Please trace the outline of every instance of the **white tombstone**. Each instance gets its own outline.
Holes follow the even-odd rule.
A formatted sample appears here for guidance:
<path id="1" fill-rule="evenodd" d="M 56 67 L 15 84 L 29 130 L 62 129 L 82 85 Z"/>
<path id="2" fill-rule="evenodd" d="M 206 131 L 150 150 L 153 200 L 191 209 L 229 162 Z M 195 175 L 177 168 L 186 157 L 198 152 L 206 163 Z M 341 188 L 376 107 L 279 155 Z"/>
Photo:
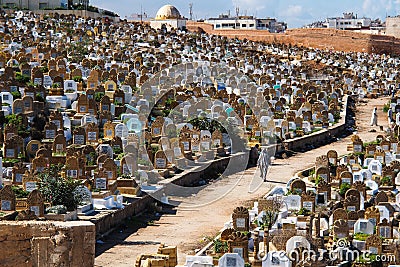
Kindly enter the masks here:
<path id="1" fill-rule="evenodd" d="M 94 115 L 86 114 L 81 118 L 81 126 L 84 126 L 90 124 L 88 123 L 93 123 L 97 124 L 97 119 Z"/>
<path id="2" fill-rule="evenodd" d="M 360 181 L 362 182 L 364 179 L 364 178 L 361 172 L 354 172 L 353 175 L 353 182 Z"/>
<path id="3" fill-rule="evenodd" d="M 4 104 L 8 104 L 11 108 L 13 104 L 13 95 L 9 92 L 1 92 L 0 95 L 2 99 L 2 103 Z"/>
<path id="4" fill-rule="evenodd" d="M 101 144 L 97 146 L 96 150 L 98 154 L 105 154 L 110 158 L 112 159 L 113 157 L 113 150 L 110 145 L 106 144 Z"/>
<path id="5" fill-rule="evenodd" d="M 371 180 L 372 178 L 372 172 L 366 169 L 363 169 L 359 171 L 362 176 L 363 176 L 363 180 Z"/>
<path id="6" fill-rule="evenodd" d="M 288 210 L 295 210 L 297 211 L 301 209 L 301 196 L 297 195 L 290 195 L 283 198 L 284 203 L 286 203 Z"/>
<path id="7" fill-rule="evenodd" d="M 378 160 L 373 160 L 369 163 L 368 167 L 368 171 L 369 170 L 373 173 L 375 174 L 382 175 L 382 163 Z"/>
<path id="8" fill-rule="evenodd" d="M 130 85 L 122 85 L 121 88 L 122 92 L 123 90 L 124 92 L 125 103 L 130 103 L 130 102 L 132 99 L 132 89 Z"/>
<path id="9" fill-rule="evenodd" d="M 302 126 L 304 132 L 307 133 L 311 133 L 312 131 L 310 122 L 306 121 L 303 121 Z"/>
<path id="10" fill-rule="evenodd" d="M 126 122 L 126 126 L 127 126 L 129 132 L 141 133 L 142 129 L 142 122 L 137 118 L 131 118 Z"/>
<path id="11" fill-rule="evenodd" d="M 384 206 L 376 205 L 378 206 L 374 206 L 379 209 L 380 215 L 380 222 L 384 221 L 383 220 L 383 219 L 387 219 L 387 221 L 390 221 L 390 214 L 388 209 Z"/>
<path id="12" fill-rule="evenodd" d="M 310 250 L 311 246 L 311 245 L 307 239 L 305 237 L 301 236 L 294 236 L 288 240 L 286 244 L 286 252 L 289 253 L 293 252 L 296 248 L 300 247 L 304 247 L 306 250 Z"/>
<path id="13" fill-rule="evenodd" d="M 385 163 L 386 165 L 390 165 L 390 164 L 394 159 L 395 161 L 395 159 L 392 154 L 393 153 L 387 152 L 385 154 Z"/>
<path id="14" fill-rule="evenodd" d="M 49 88 L 52 86 L 53 82 L 50 76 L 48 75 L 44 75 L 43 82 L 44 87 Z"/>
<path id="15" fill-rule="evenodd" d="M 243 252 L 244 254 L 243 248 L 236 248 L 236 252 L 234 247 L 233 250 L 234 253 L 227 253 L 222 256 L 219 260 L 218 263 L 218 267 L 244 267 Z"/>
<path id="16" fill-rule="evenodd" d="M 210 256 L 186 256 L 186 261 L 184 265 L 186 267 L 214 267 L 213 262 L 213 258 Z"/>
<path id="17" fill-rule="evenodd" d="M 127 137 L 129 133 L 128 127 L 124 124 L 122 123 L 115 125 L 115 136 L 117 136 L 121 138 L 121 139 L 123 138 L 127 138 Z"/>
<path id="18" fill-rule="evenodd" d="M 63 116 L 63 124 L 64 128 L 66 128 L 70 130 L 71 128 L 71 121 L 69 117 L 67 116 Z"/>
<path id="19" fill-rule="evenodd" d="M 126 113 L 122 113 L 121 116 L 121 120 L 122 122 L 127 121 L 132 118 L 138 118 L 138 115 L 136 114 Z"/>
<path id="20" fill-rule="evenodd" d="M 374 232 L 374 224 L 370 221 L 367 219 L 359 219 L 355 222 L 354 227 L 354 233 L 362 233 L 372 235 Z"/>
<path id="21" fill-rule="evenodd" d="M 291 261 L 288 257 L 285 251 L 270 251 L 263 259 L 262 263 L 262 267 L 268 267 L 272 266 L 281 267 L 291 267 Z"/>
<path id="22" fill-rule="evenodd" d="M 365 183 L 366 186 L 370 188 L 370 192 L 367 191 L 367 193 L 372 194 L 378 190 L 379 186 L 375 181 L 371 180 L 366 180 Z"/>

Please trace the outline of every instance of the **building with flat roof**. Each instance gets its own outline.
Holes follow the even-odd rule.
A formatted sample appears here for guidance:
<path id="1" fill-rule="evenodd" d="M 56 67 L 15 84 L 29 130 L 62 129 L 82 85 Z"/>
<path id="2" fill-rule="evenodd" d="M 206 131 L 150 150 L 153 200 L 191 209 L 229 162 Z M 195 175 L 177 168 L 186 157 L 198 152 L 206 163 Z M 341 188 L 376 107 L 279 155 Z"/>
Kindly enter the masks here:
<path id="1" fill-rule="evenodd" d="M 385 34 L 386 26 L 380 19 L 373 20 L 369 18 L 359 18 L 352 13 L 344 13 L 343 17 L 336 17 L 328 18 L 324 21 L 317 21 L 303 27 L 304 28 L 325 28 L 341 30 L 348 30 L 356 32 L 371 34 Z"/>
<path id="2" fill-rule="evenodd" d="M 359 18 L 351 12 L 352 13 L 343 13 L 343 17 L 339 17 L 327 18 L 326 21 L 327 28 L 337 29 L 342 30 L 353 30 L 365 28 L 369 28 L 371 26 L 371 22 L 372 22 L 371 18 Z"/>
<path id="3" fill-rule="evenodd" d="M 222 14 L 217 18 L 210 18 L 204 21 L 212 25 L 214 30 L 242 30 L 240 29 L 247 30 L 267 30 L 271 32 L 282 32 L 286 30 L 287 24 L 283 22 L 277 22 L 275 18 L 256 18 L 252 16 L 243 16 L 231 17 L 230 15 L 226 15 Z"/>

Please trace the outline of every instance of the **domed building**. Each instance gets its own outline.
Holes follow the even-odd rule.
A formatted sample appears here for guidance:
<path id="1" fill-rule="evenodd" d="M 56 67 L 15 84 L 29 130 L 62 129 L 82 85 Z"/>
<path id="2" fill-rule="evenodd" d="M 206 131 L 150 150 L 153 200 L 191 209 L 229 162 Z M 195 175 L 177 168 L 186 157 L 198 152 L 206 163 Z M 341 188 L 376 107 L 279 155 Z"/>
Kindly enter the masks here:
<path id="1" fill-rule="evenodd" d="M 155 19 L 151 20 L 150 23 L 151 27 L 157 29 L 164 29 L 168 30 L 175 29 L 182 29 L 186 28 L 186 19 L 183 17 L 181 15 L 177 8 L 171 5 L 165 5 L 159 9 L 156 15 Z"/>

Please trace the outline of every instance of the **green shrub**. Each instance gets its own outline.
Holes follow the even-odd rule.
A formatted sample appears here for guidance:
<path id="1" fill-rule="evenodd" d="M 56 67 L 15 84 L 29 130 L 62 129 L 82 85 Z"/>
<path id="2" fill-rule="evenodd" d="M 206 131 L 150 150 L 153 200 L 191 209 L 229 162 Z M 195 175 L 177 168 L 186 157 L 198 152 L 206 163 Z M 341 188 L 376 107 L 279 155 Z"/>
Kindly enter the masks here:
<path id="1" fill-rule="evenodd" d="M 66 207 L 70 211 L 75 210 L 79 204 L 83 200 L 83 196 L 78 195 L 73 192 L 78 187 L 82 185 L 81 181 L 70 177 L 64 178 L 60 176 L 62 165 L 53 165 L 38 175 L 38 181 L 39 179 L 38 186 L 39 190 L 45 199 L 45 201 L 50 202 L 53 206 L 58 205 L 62 205 Z"/>

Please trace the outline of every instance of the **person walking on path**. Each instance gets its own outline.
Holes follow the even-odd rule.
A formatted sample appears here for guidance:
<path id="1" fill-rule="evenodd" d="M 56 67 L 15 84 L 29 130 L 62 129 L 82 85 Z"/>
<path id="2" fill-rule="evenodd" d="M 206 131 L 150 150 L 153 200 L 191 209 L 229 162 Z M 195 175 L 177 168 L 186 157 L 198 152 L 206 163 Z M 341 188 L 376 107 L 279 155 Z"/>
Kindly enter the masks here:
<path id="1" fill-rule="evenodd" d="M 371 117 L 371 126 L 378 126 L 377 121 L 378 121 L 377 114 L 377 109 L 378 108 L 374 107 Z"/>
<path id="2" fill-rule="evenodd" d="M 389 108 L 388 113 L 388 124 L 390 128 L 393 121 L 393 112 L 391 108 Z"/>

